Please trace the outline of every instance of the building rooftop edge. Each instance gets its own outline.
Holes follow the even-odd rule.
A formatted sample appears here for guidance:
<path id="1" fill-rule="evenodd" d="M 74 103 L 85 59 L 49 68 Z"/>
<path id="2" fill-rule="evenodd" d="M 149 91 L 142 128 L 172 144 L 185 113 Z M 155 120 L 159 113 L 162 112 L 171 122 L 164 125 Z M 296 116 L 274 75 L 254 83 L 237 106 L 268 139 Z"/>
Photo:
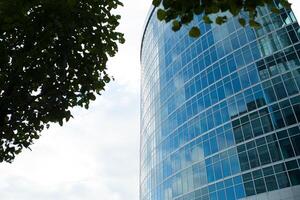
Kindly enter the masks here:
<path id="1" fill-rule="evenodd" d="M 150 8 L 149 9 L 148 13 L 146 17 L 143 29 L 141 41 L 140 52 L 140 61 L 141 63 L 142 50 L 144 39 L 145 33 L 148 26 L 150 20 L 155 10 L 155 7 L 151 4 Z"/>

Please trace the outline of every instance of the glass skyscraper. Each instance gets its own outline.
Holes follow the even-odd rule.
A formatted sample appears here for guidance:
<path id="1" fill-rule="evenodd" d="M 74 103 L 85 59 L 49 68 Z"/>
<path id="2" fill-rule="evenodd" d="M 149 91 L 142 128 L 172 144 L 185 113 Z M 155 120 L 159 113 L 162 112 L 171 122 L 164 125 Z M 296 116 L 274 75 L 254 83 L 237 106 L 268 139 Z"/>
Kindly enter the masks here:
<path id="1" fill-rule="evenodd" d="M 174 34 L 169 26 L 156 20 L 156 10 L 152 8 L 144 32 L 141 50 L 142 79 L 141 100 L 141 135 L 140 158 L 140 200 L 223 200 L 246 199 L 300 199 L 300 31 L 299 26 L 292 12 L 279 6 L 281 14 L 274 14 L 264 7 L 260 9 L 258 20 L 264 27 L 255 31 L 249 27 L 242 28 L 234 17 L 221 26 L 204 24 L 199 15 L 191 23 L 200 27 L 202 35 L 196 40 L 188 36 L 188 27 Z"/>

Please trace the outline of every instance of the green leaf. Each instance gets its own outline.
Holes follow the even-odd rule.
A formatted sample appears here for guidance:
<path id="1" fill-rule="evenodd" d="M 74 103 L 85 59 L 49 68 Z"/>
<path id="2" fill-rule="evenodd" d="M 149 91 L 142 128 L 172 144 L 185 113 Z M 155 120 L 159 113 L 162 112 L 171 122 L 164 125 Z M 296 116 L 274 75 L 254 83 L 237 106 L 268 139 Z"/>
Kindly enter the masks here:
<path id="1" fill-rule="evenodd" d="M 230 5 L 229 9 L 228 9 L 230 13 L 234 16 L 236 16 L 240 13 L 242 8 L 240 4 L 239 6 L 239 3 L 235 2 L 236 3 L 232 2 Z M 246 10 L 248 9 L 245 5 L 245 10 Z"/>
<path id="2" fill-rule="evenodd" d="M 201 7 L 200 5 L 194 8 L 194 10 L 195 14 L 198 15 L 199 15 L 204 11 L 203 7 Z"/>
<path id="3" fill-rule="evenodd" d="M 176 31 L 180 30 L 181 26 L 182 26 L 180 22 L 178 20 L 174 20 L 172 23 L 172 30 L 176 32 Z"/>
<path id="4" fill-rule="evenodd" d="M 274 7 L 273 8 L 272 6 L 271 11 L 276 14 L 280 14 L 280 10 L 278 8 Z"/>
<path id="5" fill-rule="evenodd" d="M 249 20 L 249 23 L 250 27 L 257 29 L 261 28 L 261 24 L 257 22 L 254 20 Z"/>
<path id="6" fill-rule="evenodd" d="M 157 18 L 161 21 L 166 19 L 166 12 L 162 9 L 158 9 L 157 14 Z"/>
<path id="7" fill-rule="evenodd" d="M 200 29 L 197 27 L 192 27 L 189 32 L 189 36 L 196 38 L 200 36 L 201 34 Z"/>
<path id="8" fill-rule="evenodd" d="M 290 9 L 292 4 L 290 3 L 286 0 L 280 0 L 280 4 L 284 7 Z"/>
<path id="9" fill-rule="evenodd" d="M 78 0 L 67 0 L 68 3 L 70 7 L 74 7 L 76 5 L 77 1 Z"/>
<path id="10" fill-rule="evenodd" d="M 110 77 L 106 75 L 106 76 L 103 77 L 103 79 L 105 83 L 109 83 L 111 79 L 110 78 Z"/>
<path id="11" fill-rule="evenodd" d="M 119 38 L 119 42 L 120 44 L 124 44 L 126 40 L 124 39 L 126 38 L 123 37 Z"/>
<path id="12" fill-rule="evenodd" d="M 184 15 L 181 17 L 181 22 L 182 24 L 186 24 L 190 23 L 193 19 L 193 14 L 192 13 L 188 13 Z"/>
<path id="13" fill-rule="evenodd" d="M 153 0 L 152 2 L 153 6 L 157 7 L 161 4 L 161 0 Z"/>
<path id="14" fill-rule="evenodd" d="M 203 18 L 204 23 L 209 24 L 213 23 L 213 22 L 209 17 L 208 15 L 204 15 Z"/>
<path id="15" fill-rule="evenodd" d="M 96 96 L 92 93 L 91 92 L 89 96 L 90 100 L 94 101 L 95 99 L 96 101 Z"/>
<path id="16" fill-rule="evenodd" d="M 217 1 L 206 0 L 202 1 L 198 0 L 183 1 L 185 0 L 153 0 L 154 4 L 158 6 L 160 10 L 157 17 L 160 21 L 164 21 L 164 23 L 168 23 L 172 21 L 172 29 L 174 31 L 180 30 L 178 22 L 173 22 L 174 20 L 178 20 L 181 25 L 189 25 L 196 15 L 201 16 L 202 14 L 203 21 L 207 24 L 215 23 L 220 25 L 227 22 L 227 16 L 215 16 L 221 13 L 230 13 L 234 16 L 240 15 L 243 19 L 239 19 L 240 26 L 246 26 L 249 20 L 250 26 L 254 28 L 260 28 L 261 26 L 257 21 L 256 23 L 259 8 L 263 6 L 267 6 L 275 13 L 280 14 L 279 10 L 273 0 L 215 0 Z M 286 0 L 278 0 L 284 7 L 289 8 L 291 4 Z M 210 19 L 214 19 L 213 21 Z"/>
<path id="17" fill-rule="evenodd" d="M 246 20 L 243 18 L 239 18 L 238 20 L 241 26 L 245 27 L 246 24 Z"/>
<path id="18" fill-rule="evenodd" d="M 164 8 L 166 9 L 170 8 L 170 7 L 172 4 L 174 0 L 163 0 L 162 5 L 163 3 Z"/>
<path id="19" fill-rule="evenodd" d="M 225 16 L 218 16 L 215 21 L 216 21 L 216 24 L 220 25 L 226 22 L 227 21 L 227 17 Z"/>

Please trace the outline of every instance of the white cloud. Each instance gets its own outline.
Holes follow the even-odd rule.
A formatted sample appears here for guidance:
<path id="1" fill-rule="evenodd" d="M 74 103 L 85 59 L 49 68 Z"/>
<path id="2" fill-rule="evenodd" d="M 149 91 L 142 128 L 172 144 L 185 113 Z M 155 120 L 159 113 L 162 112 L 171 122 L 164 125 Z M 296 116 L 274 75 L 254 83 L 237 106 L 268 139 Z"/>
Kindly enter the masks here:
<path id="1" fill-rule="evenodd" d="M 71 200 L 81 199 L 94 200 L 101 198 L 105 200 L 138 199 L 138 146 L 139 122 L 138 95 L 129 94 L 125 91 L 117 84 L 115 83 L 110 85 L 106 93 L 93 104 L 89 111 L 81 110 L 76 110 L 75 118 L 63 127 L 55 126 L 44 132 L 44 135 L 32 146 L 33 152 L 26 151 L 17 157 L 13 164 L 0 164 L 0 170 L 1 175 L 0 184 L 1 199 L 24 200 L 38 200 L 42 199 Z"/>

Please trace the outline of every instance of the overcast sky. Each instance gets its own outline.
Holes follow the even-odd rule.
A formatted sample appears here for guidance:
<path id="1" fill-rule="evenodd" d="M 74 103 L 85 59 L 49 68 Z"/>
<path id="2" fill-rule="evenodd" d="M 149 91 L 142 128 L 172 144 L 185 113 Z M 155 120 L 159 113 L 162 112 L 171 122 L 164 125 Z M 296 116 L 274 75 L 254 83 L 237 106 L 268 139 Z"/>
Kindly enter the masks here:
<path id="1" fill-rule="evenodd" d="M 11 164 L 0 163 L 0 199 L 7 200 L 122 200 L 138 200 L 138 187 L 139 131 L 139 78 L 140 74 L 139 55 L 143 24 L 150 5 L 151 0 L 123 0 L 125 7 L 119 10 L 122 17 L 120 30 L 126 34 L 126 44 L 121 46 L 118 55 L 110 61 L 109 66 L 110 72 L 116 79 L 96 101 L 92 103 L 89 110 L 76 109 L 72 120 L 62 127 L 53 126 L 48 130 L 43 132 L 43 136 L 32 146 L 32 151 L 26 150 Z M 295 8 L 300 8 L 300 0 L 293 0 Z M 299 16 L 300 12 L 295 12 Z"/>

